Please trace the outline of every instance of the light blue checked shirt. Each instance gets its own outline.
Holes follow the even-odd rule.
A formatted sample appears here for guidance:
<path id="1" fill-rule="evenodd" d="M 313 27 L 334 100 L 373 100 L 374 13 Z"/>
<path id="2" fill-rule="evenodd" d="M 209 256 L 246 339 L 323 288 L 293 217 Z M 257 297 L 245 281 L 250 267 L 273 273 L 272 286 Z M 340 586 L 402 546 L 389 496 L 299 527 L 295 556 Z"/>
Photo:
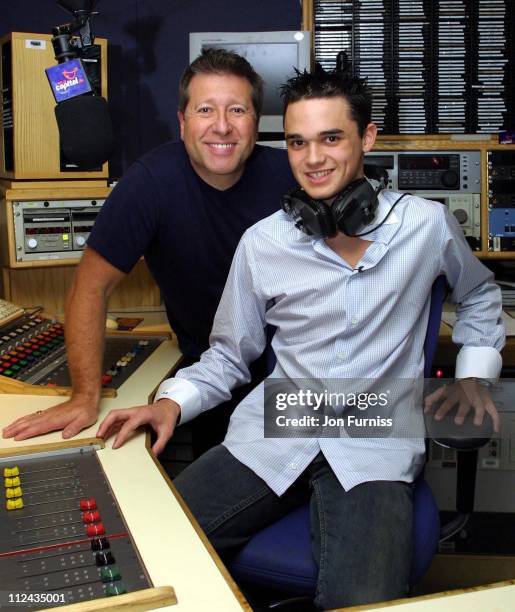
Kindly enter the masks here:
<path id="1" fill-rule="evenodd" d="M 247 365 L 262 353 L 266 344 L 264 325 L 271 324 L 278 328 L 271 343 L 278 361 L 271 377 L 294 379 L 422 378 L 424 366 L 423 347 L 428 318 L 431 288 L 436 277 L 443 273 L 452 289 L 451 298 L 457 305 L 457 322 L 453 331 L 453 341 L 462 347 L 457 358 L 456 377 L 498 378 L 502 363 L 499 352 L 504 342 L 500 292 L 490 272 L 472 253 L 455 218 L 443 205 L 412 196 L 403 198 L 384 224 L 365 237 L 372 242 L 354 270 L 321 239 L 314 239 L 299 231 L 282 210 L 247 229 L 238 247 L 213 325 L 209 348 L 199 362 L 161 384 L 155 399 L 171 398 L 181 406 L 181 424 L 230 398 L 230 389 L 251 379 Z M 424 439 L 374 438 L 265 438 L 263 431 L 263 383 L 257 386 L 234 410 L 224 444 L 232 454 L 262 478 L 280 496 L 321 451 L 345 489 L 370 480 L 413 481 L 424 460 Z M 387 214 L 399 195 L 390 191 L 381 193 L 376 221 L 366 229 L 373 229 Z"/>

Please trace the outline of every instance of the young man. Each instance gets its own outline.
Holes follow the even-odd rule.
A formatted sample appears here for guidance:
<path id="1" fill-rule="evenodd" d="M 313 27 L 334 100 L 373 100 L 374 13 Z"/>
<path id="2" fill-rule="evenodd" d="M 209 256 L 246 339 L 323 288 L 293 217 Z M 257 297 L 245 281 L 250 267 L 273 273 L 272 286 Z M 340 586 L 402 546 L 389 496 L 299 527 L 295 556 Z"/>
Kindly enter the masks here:
<path id="1" fill-rule="evenodd" d="M 248 365 L 266 347 L 265 324 L 277 327 L 271 344 L 278 361 L 271 377 L 287 380 L 368 379 L 420 379 L 423 375 L 423 349 L 432 283 L 444 273 L 459 311 L 453 339 L 463 346 L 457 359 L 456 378 L 496 378 L 500 373 L 503 335 L 500 294 L 489 273 L 471 252 L 456 221 L 444 206 L 413 197 L 382 191 L 376 209 L 372 195 L 361 227 L 342 233 L 347 202 L 341 211 L 341 194 L 351 188 L 365 188 L 363 158 L 375 143 L 376 127 L 371 121 L 371 99 L 364 82 L 337 74 L 301 74 L 284 86 L 285 128 L 290 164 L 303 191 L 293 196 L 326 208 L 338 219 L 335 232 L 317 232 L 308 214 L 304 218 L 306 233 L 299 229 L 299 216 L 280 211 L 250 228 L 239 243 L 214 324 L 210 346 L 199 362 L 161 385 L 153 405 L 112 412 L 101 425 L 97 435 L 106 437 L 119 430 L 112 447 L 119 447 L 136 427 L 148 422 L 159 435 L 153 449 L 158 454 L 180 418 L 183 423 L 227 398 L 232 387 L 249 378 Z M 252 534 L 310 498 L 314 556 L 320 564 L 316 605 L 325 609 L 401 597 L 406 594 L 411 561 L 412 483 L 424 461 L 424 440 L 416 437 L 305 437 L 265 438 L 263 386 L 258 386 L 244 399 L 234 412 L 225 441 L 189 466 L 174 483 L 216 549 L 224 556 L 245 543 Z M 495 412 L 486 401 L 486 411 Z"/>
<path id="2" fill-rule="evenodd" d="M 224 50 L 207 50 L 188 67 L 180 80 L 178 117 L 182 142 L 168 143 L 147 154 L 130 168 L 104 205 L 88 241 L 88 245 L 74 278 L 66 309 L 66 334 L 68 358 L 73 384 L 73 395 L 70 401 L 18 420 L 3 431 L 3 436 L 20 440 L 61 428 L 65 439 L 97 421 L 106 309 L 109 296 L 142 255 L 161 290 L 171 326 L 177 335 L 180 348 L 188 363 L 194 363 L 208 346 L 209 334 L 235 249 L 244 231 L 259 220 L 279 209 L 282 195 L 294 185 L 285 152 L 255 145 L 263 97 L 263 81 L 244 58 Z M 205 423 L 199 430 L 212 431 L 215 424 Z M 227 427 L 222 427 L 220 442 Z"/>

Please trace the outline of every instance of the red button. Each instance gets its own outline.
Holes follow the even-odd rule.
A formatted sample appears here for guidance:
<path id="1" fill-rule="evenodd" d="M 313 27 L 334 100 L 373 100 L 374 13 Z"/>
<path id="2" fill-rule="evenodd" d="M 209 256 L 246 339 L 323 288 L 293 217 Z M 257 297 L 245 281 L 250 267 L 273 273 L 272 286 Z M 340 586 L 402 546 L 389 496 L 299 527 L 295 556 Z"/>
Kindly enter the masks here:
<path id="1" fill-rule="evenodd" d="M 108 375 L 109 374 L 104 374 L 102 377 L 102 385 L 105 385 L 112 381 L 112 376 Z"/>
<path id="2" fill-rule="evenodd" d="M 93 497 L 88 499 L 84 499 L 80 500 L 80 509 L 84 511 L 89 510 L 93 510 L 97 508 L 96 501 Z"/>
<path id="3" fill-rule="evenodd" d="M 96 523 L 88 525 L 87 524 L 86 531 L 87 535 L 91 537 L 92 536 L 102 535 L 106 532 L 104 528 L 103 523 L 99 522 L 101 523 Z"/>
<path id="4" fill-rule="evenodd" d="M 96 522 L 100 520 L 100 513 L 97 511 L 88 511 L 82 513 L 82 519 L 84 523 L 92 523 Z"/>

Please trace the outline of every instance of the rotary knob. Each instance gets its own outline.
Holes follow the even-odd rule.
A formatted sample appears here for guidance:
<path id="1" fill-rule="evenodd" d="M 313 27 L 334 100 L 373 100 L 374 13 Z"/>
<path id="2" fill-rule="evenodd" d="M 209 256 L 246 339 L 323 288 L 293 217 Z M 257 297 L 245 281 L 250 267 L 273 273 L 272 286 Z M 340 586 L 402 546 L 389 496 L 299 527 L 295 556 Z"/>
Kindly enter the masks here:
<path id="1" fill-rule="evenodd" d="M 468 215 L 466 210 L 462 209 L 457 209 L 452 212 L 460 224 L 462 224 L 466 223 L 468 219 Z"/>
<path id="2" fill-rule="evenodd" d="M 443 186 L 449 188 L 455 187 L 458 183 L 458 179 L 459 179 L 458 175 L 455 171 L 451 170 L 448 170 L 443 173 L 441 178 Z"/>
<path id="3" fill-rule="evenodd" d="M 31 249 L 35 249 L 37 247 L 38 243 L 36 239 L 34 238 L 30 238 L 27 242 L 27 246 Z"/>
<path id="4" fill-rule="evenodd" d="M 77 246 L 81 247 L 85 245 L 86 240 L 84 236 L 77 236 L 75 241 Z"/>

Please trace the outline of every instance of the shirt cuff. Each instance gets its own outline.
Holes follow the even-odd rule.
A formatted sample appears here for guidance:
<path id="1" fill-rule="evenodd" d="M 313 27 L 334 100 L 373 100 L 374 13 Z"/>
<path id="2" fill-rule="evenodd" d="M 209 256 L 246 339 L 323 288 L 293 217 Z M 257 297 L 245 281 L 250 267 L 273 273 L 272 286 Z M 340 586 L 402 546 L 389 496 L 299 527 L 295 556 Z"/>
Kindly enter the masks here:
<path id="1" fill-rule="evenodd" d="M 493 382 L 497 381 L 502 369 L 502 358 L 498 350 L 492 347 L 479 347 L 463 346 L 459 352 L 456 360 L 455 379 L 472 378 L 470 377 L 485 379 Z"/>
<path id="2" fill-rule="evenodd" d="M 180 424 L 190 421 L 201 413 L 201 398 L 200 393 L 194 384 L 185 379 L 170 378 L 162 382 L 158 389 L 153 402 L 155 402 L 161 399 L 169 399 L 175 401 L 181 407 L 180 420 Z"/>

